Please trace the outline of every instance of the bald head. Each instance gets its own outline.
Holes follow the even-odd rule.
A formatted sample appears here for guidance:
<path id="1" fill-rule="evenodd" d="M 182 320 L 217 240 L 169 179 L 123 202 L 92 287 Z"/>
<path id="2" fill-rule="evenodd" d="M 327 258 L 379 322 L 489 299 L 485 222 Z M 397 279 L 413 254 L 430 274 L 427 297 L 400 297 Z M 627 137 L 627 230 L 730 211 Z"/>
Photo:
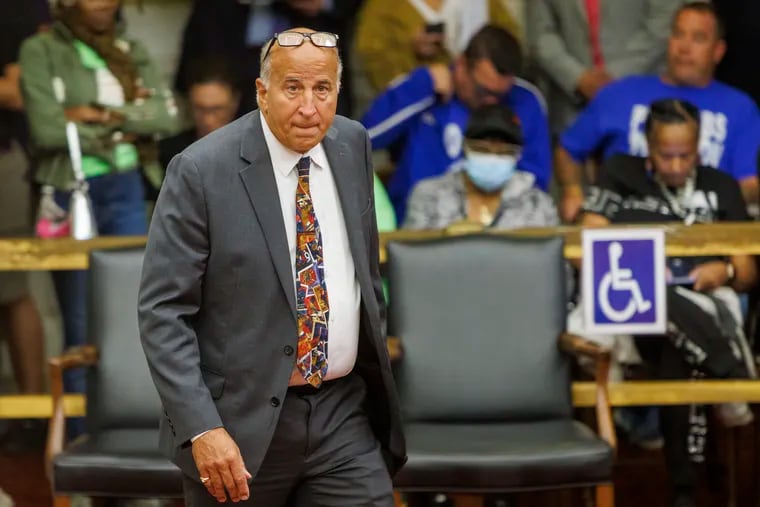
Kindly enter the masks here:
<path id="1" fill-rule="evenodd" d="M 295 47 L 281 47 L 277 42 L 276 38 L 272 37 L 262 48 L 260 54 L 260 78 L 268 85 L 271 75 L 273 59 L 276 60 L 275 54 L 295 49 Z M 341 80 L 343 67 L 339 52 L 337 48 L 331 48 L 321 47 L 317 49 L 333 54 L 337 61 L 337 74 L 336 78 L 339 85 Z M 286 32 L 317 33 L 312 29 L 304 27 L 297 27 L 286 30 Z M 302 45 L 312 45 L 309 40 L 304 40 Z"/>

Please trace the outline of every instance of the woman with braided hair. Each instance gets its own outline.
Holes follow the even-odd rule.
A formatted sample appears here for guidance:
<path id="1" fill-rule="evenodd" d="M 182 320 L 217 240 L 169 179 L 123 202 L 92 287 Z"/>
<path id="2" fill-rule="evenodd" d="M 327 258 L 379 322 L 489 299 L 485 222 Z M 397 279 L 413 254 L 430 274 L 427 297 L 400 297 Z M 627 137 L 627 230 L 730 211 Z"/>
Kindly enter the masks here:
<path id="1" fill-rule="evenodd" d="M 157 156 L 156 139 L 175 130 L 178 122 L 177 110 L 172 93 L 163 83 L 158 70 L 142 44 L 126 37 L 117 17 L 121 0 L 60 0 L 55 7 L 55 19 L 50 29 L 27 40 L 22 46 L 20 56 L 22 90 L 30 126 L 32 154 L 35 161 L 35 180 L 49 190 L 62 215 L 66 211 L 75 177 L 69 157 L 66 130 L 66 122 L 75 122 L 78 129 L 82 154 L 82 171 L 88 184 L 98 231 L 101 235 L 142 235 L 148 233 L 142 173 L 154 185 L 159 186 L 162 175 Z M 86 336 L 86 273 L 82 271 L 54 272 L 54 280 L 63 316 L 66 346 L 82 344 Z M 84 391 L 84 372 L 74 372 L 66 379 L 68 391 Z"/>

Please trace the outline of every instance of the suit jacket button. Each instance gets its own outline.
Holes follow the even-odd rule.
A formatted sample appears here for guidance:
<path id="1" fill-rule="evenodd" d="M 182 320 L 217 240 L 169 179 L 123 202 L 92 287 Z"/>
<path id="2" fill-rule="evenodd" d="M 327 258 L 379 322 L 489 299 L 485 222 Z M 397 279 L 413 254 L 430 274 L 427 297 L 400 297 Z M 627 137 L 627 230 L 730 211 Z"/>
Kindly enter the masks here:
<path id="1" fill-rule="evenodd" d="M 294 350 L 292 346 L 288 345 L 286 345 L 283 350 L 285 354 L 285 355 L 290 356 L 294 353 Z"/>
<path id="2" fill-rule="evenodd" d="M 272 406 L 274 407 L 278 407 L 280 404 L 280 400 L 276 397 L 272 397 L 270 401 Z"/>

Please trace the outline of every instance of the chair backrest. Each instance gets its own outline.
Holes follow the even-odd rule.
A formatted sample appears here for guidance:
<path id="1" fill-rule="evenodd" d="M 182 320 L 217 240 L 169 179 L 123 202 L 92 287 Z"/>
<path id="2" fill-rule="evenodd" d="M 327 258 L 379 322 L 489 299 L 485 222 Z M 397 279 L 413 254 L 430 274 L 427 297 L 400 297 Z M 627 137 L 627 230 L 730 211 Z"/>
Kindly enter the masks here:
<path id="1" fill-rule="evenodd" d="M 120 428 L 158 428 L 161 413 L 161 404 L 150 374 L 140 340 L 137 313 L 138 292 L 144 251 L 141 247 L 136 249 L 93 251 L 90 257 L 88 322 L 88 342 L 96 346 L 101 354 L 97 366 L 89 370 L 87 380 L 87 431 Z"/>
<path id="2" fill-rule="evenodd" d="M 404 419 L 419 421 L 526 421 L 569 417 L 572 410 L 568 359 L 558 350 L 558 337 L 565 328 L 566 306 L 563 242 L 562 238 L 516 239 L 493 235 L 477 235 L 388 245 L 388 270 L 390 286 L 389 335 L 400 337 L 405 353 L 396 373 Z"/>

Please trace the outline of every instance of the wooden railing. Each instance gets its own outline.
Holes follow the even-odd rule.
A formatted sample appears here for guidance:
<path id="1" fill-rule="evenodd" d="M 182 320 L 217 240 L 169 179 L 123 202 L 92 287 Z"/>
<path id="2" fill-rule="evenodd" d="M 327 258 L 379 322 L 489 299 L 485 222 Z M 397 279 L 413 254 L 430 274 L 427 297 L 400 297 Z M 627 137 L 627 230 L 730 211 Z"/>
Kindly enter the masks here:
<path id="1" fill-rule="evenodd" d="M 90 250 L 121 248 L 141 246 L 145 244 L 145 237 L 100 237 L 92 240 L 80 241 L 69 239 L 44 240 L 33 238 L 18 238 L 0 239 L 0 270 L 19 270 L 23 271 L 48 270 L 86 269 Z M 664 229 L 666 234 L 666 254 L 672 256 L 689 256 L 745 254 L 760 255 L 760 222 L 724 222 L 726 223 L 685 226 L 681 224 L 656 224 L 651 226 Z M 487 231 L 492 234 L 521 237 L 560 235 L 565 237 L 565 256 L 569 259 L 581 258 L 581 228 L 573 225 L 549 228 L 529 228 L 510 231 Z M 385 260 L 385 245 L 390 241 L 416 241 L 456 235 L 484 232 L 474 227 L 453 227 L 445 230 L 413 231 L 398 231 L 380 234 L 381 261 Z M 642 228 L 640 224 L 626 228 Z"/>
<path id="2" fill-rule="evenodd" d="M 693 403 L 716 403 L 732 401 L 744 401 L 760 403 L 760 381 L 706 380 L 686 381 L 635 381 L 609 384 L 610 403 L 614 406 L 637 405 L 659 405 Z M 145 237 L 101 237 L 83 242 L 67 239 L 45 240 L 26 238 L 0 239 L 0 270 L 52 270 L 87 269 L 89 251 L 99 249 L 110 249 L 143 246 Z M 652 227 L 664 228 L 666 235 L 666 254 L 672 256 L 700 256 L 705 255 L 760 254 L 760 222 L 745 222 L 685 226 L 681 224 L 657 224 Z M 52 409 L 51 397 L 46 395 L 0 395 L 0 418 L 50 417 Z M 565 256 L 569 259 L 581 258 L 581 228 L 568 226 L 550 228 L 535 228 L 510 231 L 489 231 L 489 233 L 520 237 L 562 235 L 565 239 Z M 381 234 L 381 261 L 385 260 L 385 245 L 392 240 L 414 241 L 481 232 L 482 230 L 472 227 L 456 227 L 438 231 L 403 231 Z M 576 382 L 573 386 L 573 403 L 579 407 L 594 406 L 596 390 L 593 382 Z M 65 409 L 68 415 L 83 415 L 86 408 L 83 395 L 67 395 Z"/>
<path id="3" fill-rule="evenodd" d="M 633 381 L 608 384 L 608 393 L 611 406 L 630 406 L 675 405 L 687 403 L 699 403 L 710 404 L 745 401 L 752 403 L 760 403 L 760 381 L 724 380 L 701 380 L 699 381 Z M 0 399 L 0 419 L 27 418 L 49 418 L 52 412 L 52 403 L 49 395 L 2 395 Z M 593 407 L 596 401 L 596 388 L 594 382 L 574 382 L 572 389 L 573 400 L 575 407 Z M 78 394 L 65 395 L 65 413 L 69 416 L 81 416 L 85 414 L 85 396 Z"/>

